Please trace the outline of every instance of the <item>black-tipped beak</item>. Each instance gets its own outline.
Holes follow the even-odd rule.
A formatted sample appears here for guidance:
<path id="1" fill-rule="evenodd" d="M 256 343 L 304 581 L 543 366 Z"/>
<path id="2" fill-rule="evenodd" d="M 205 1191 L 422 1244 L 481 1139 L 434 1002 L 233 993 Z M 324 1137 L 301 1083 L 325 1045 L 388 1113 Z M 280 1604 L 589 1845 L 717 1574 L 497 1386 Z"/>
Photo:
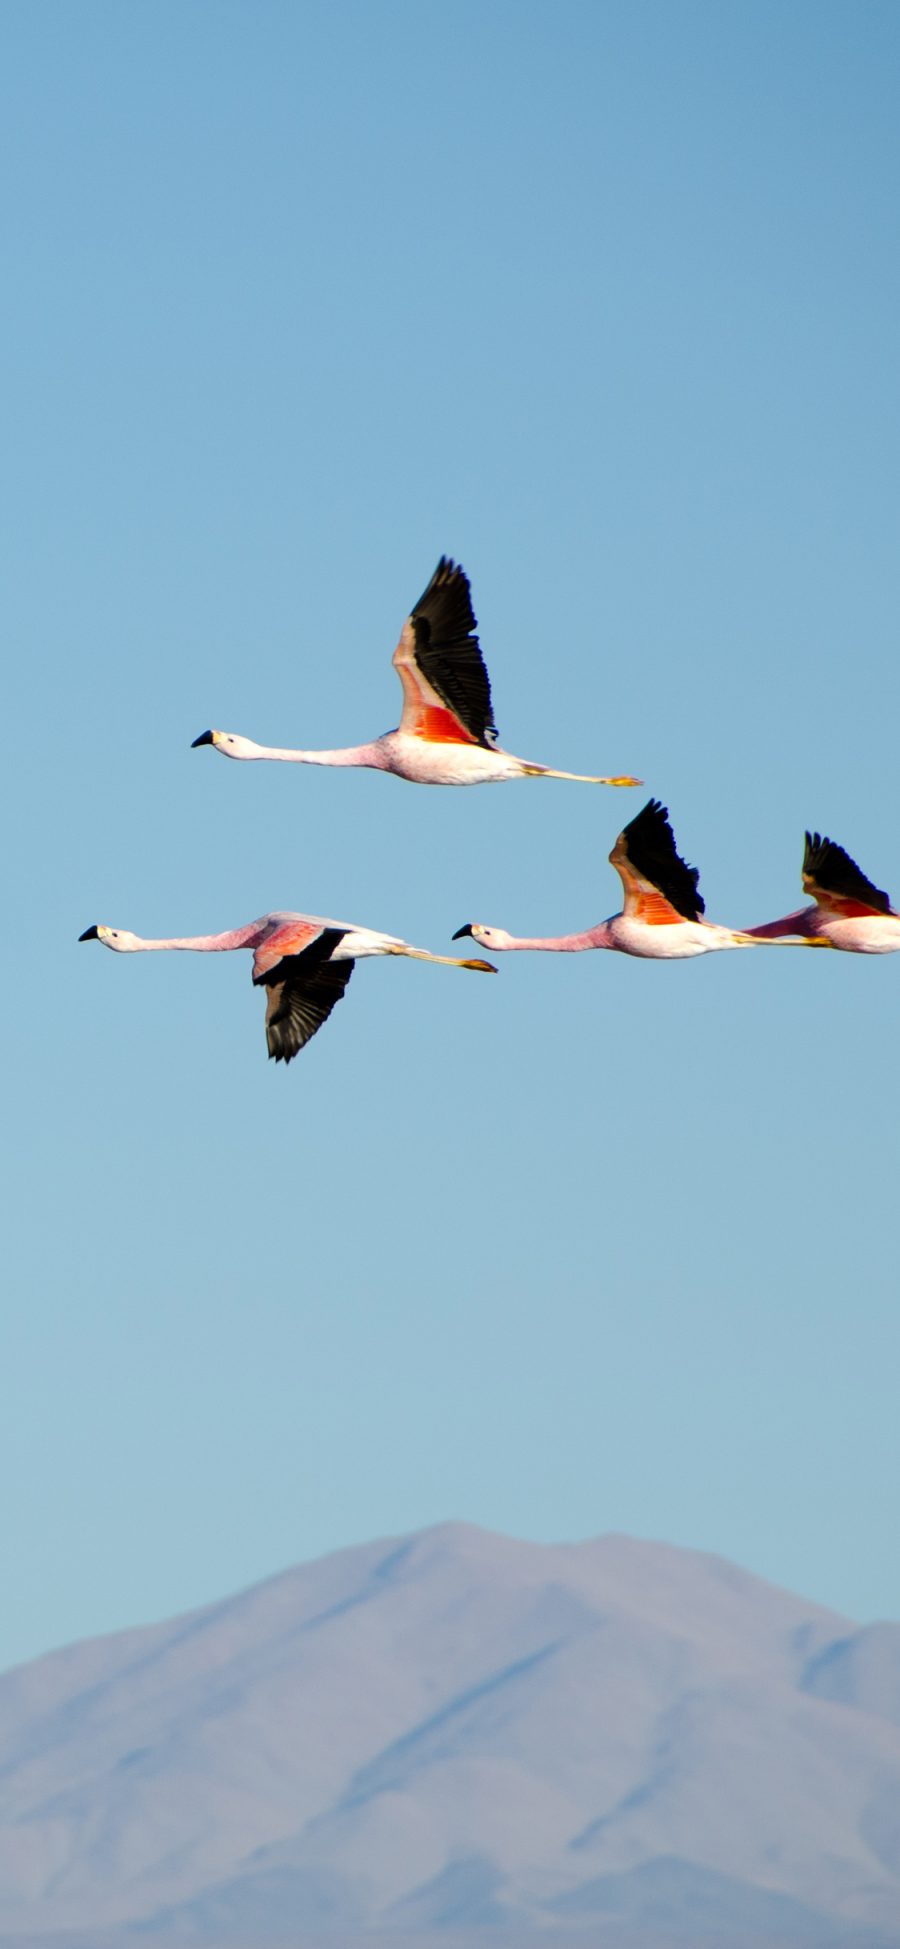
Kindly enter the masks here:
<path id="1" fill-rule="evenodd" d="M 192 741 L 191 749 L 205 745 L 212 745 L 214 742 L 214 735 L 212 730 L 207 730 Z"/>
<path id="2" fill-rule="evenodd" d="M 95 925 L 88 928 L 82 935 L 78 937 L 80 942 L 99 938 L 98 933 L 98 927 Z"/>
<path id="3" fill-rule="evenodd" d="M 472 924 L 466 924 L 455 932 L 452 938 L 456 940 L 472 935 Z"/>

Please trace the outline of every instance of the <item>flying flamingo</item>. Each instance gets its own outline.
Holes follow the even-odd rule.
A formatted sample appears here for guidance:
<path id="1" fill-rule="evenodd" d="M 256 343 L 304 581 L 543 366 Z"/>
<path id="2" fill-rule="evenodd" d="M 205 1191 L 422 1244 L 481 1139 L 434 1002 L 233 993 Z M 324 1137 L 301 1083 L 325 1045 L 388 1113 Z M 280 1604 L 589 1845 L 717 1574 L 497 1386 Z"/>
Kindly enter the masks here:
<path id="1" fill-rule="evenodd" d="M 241 736 L 210 729 L 194 740 L 192 748 L 208 744 L 229 758 L 243 760 L 265 759 L 330 766 L 375 768 L 424 785 L 470 785 L 534 775 L 619 786 L 633 786 L 642 782 L 632 776 L 592 777 L 555 770 L 517 758 L 501 748 L 493 721 L 489 678 L 480 650 L 468 579 L 461 567 L 442 555 L 430 583 L 404 625 L 393 659 L 404 693 L 400 726 L 367 744 L 333 750 L 312 751 L 263 746 Z"/>
<path id="2" fill-rule="evenodd" d="M 253 983 L 267 988 L 266 1033 L 269 1057 L 289 1063 L 319 1029 L 344 993 L 357 958 L 376 955 L 394 955 L 495 973 L 490 963 L 480 960 L 461 960 L 429 953 L 386 934 L 330 920 L 287 912 L 273 912 L 240 928 L 213 935 L 180 938 L 148 939 L 104 925 L 91 926 L 78 938 L 82 941 L 95 939 L 116 952 L 181 949 L 205 952 L 254 949 Z"/>
<path id="3" fill-rule="evenodd" d="M 468 935 L 490 950 L 532 949 L 559 952 L 609 949 L 644 958 L 686 958 L 717 950 L 765 944 L 754 937 L 704 920 L 704 902 L 698 891 L 699 872 L 679 857 L 666 807 L 652 798 L 620 834 L 609 857 L 623 881 L 624 910 L 586 931 L 558 937 L 516 937 L 490 925 L 468 924 L 459 929 L 453 939 Z M 793 945 L 815 945 L 810 939 Z"/>
<path id="4" fill-rule="evenodd" d="M 900 950 L 900 914 L 891 908 L 888 894 L 873 885 L 843 848 L 828 838 L 806 832 L 802 874 L 803 889 L 813 896 L 814 904 L 747 932 L 761 940 L 779 939 L 789 935 L 821 937 L 838 950 L 863 953 L 885 953 Z"/>

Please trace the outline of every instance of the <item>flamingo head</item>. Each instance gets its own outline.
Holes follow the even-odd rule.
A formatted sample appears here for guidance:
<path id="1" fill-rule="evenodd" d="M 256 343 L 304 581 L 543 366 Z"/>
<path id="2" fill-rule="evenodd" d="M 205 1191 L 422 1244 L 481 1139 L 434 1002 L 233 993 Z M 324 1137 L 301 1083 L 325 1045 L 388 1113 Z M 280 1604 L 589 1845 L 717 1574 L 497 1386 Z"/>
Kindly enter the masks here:
<path id="1" fill-rule="evenodd" d="M 469 935 L 480 945 L 492 950 L 501 951 L 511 945 L 512 937 L 505 930 L 476 923 L 463 925 L 453 936 L 454 941 Z"/>
<path id="2" fill-rule="evenodd" d="M 262 748 L 251 740 L 235 734 L 230 734 L 211 728 L 193 740 L 191 748 L 197 748 L 203 745 L 209 745 L 230 759 L 252 760 L 261 756 Z"/>
<path id="3" fill-rule="evenodd" d="M 80 941 L 96 939 L 112 950 L 121 952 L 136 951 L 140 945 L 138 937 L 126 930 L 115 930 L 104 924 L 99 924 L 88 928 L 79 938 Z"/>

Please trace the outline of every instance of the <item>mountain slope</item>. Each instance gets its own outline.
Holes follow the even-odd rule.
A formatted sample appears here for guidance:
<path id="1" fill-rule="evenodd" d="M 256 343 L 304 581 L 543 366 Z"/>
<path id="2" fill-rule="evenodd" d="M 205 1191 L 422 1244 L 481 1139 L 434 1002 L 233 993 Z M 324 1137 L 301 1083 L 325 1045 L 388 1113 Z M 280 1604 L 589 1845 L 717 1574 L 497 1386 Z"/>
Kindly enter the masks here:
<path id="1" fill-rule="evenodd" d="M 889 1625 L 863 1630 L 711 1557 L 613 1536 L 578 1545 L 533 1545 L 450 1523 L 412 1537 L 340 1552 L 182 1619 L 56 1652 L 0 1678 L 0 1936 L 136 1925 L 215 1944 L 314 1929 L 582 1926 L 618 1918 L 623 1926 L 826 1943 L 867 1928 L 900 1945 L 900 1631 Z"/>

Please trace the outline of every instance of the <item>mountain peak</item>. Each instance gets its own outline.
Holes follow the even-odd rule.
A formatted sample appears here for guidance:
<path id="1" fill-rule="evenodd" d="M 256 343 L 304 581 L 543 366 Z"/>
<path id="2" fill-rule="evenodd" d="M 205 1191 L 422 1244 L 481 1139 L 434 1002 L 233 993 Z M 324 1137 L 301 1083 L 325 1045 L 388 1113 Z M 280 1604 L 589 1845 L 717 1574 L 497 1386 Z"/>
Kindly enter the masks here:
<path id="1" fill-rule="evenodd" d="M 0 1940 L 21 1943 L 30 1931 L 152 1929 L 160 1942 L 189 1934 L 198 1945 L 273 1939 L 289 1930 L 607 1927 L 675 1929 L 708 1912 L 717 1928 L 790 1938 L 889 1927 L 900 1912 L 900 1847 L 894 1848 L 900 1785 L 900 1628 L 864 1630 L 712 1556 L 619 1535 L 540 1545 L 450 1522 L 338 1551 L 176 1620 L 59 1651 L 0 1679 L 0 1727 L 6 1759 L 0 1801 Z"/>

